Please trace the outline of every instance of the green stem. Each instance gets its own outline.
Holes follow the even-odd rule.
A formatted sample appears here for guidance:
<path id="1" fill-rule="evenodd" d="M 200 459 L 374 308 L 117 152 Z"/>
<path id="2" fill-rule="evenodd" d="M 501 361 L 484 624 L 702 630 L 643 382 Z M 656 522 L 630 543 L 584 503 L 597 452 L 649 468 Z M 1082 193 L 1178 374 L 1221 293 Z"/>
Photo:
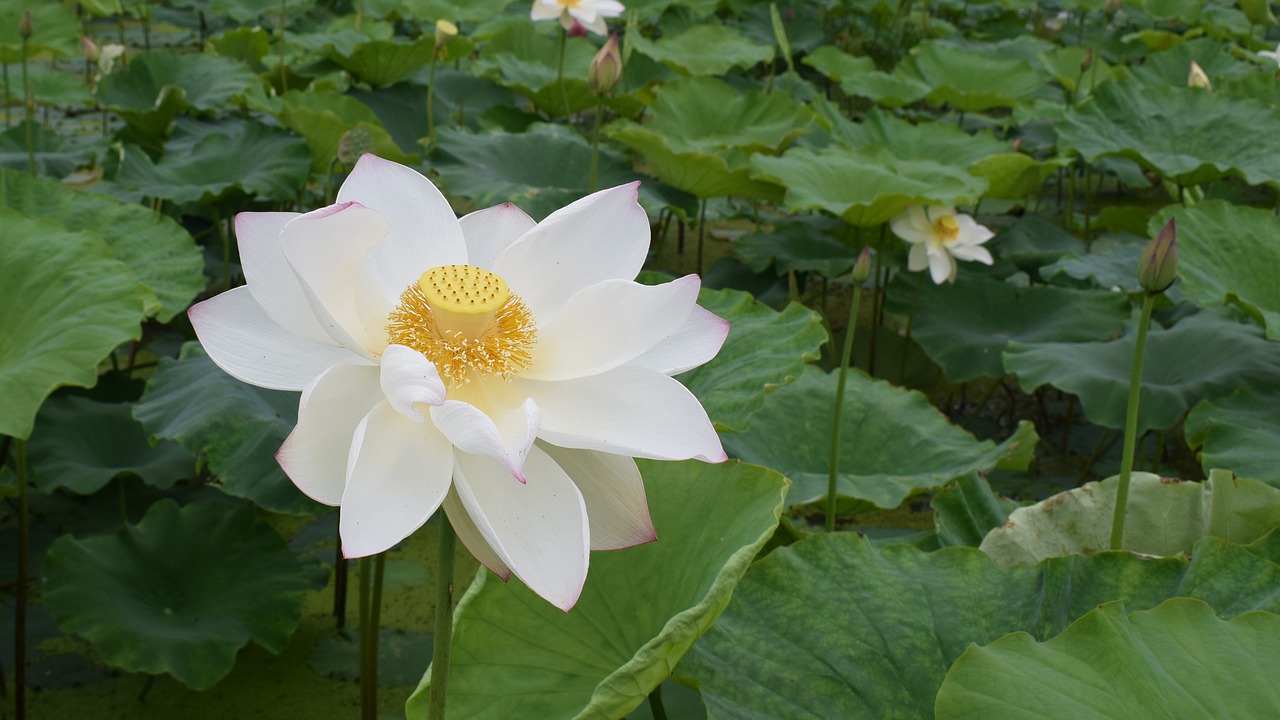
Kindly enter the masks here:
<path id="1" fill-rule="evenodd" d="M 661 685 L 658 685 L 648 696 L 650 707 L 654 720 L 667 720 L 667 716 L 661 696 Z"/>
<path id="2" fill-rule="evenodd" d="M 840 452 L 840 426 L 847 372 L 851 363 L 852 354 L 862 293 L 862 284 L 855 281 L 854 290 L 842 353 L 833 412 L 828 484 L 826 527 L 827 532 L 834 532 L 837 512 L 837 481 Z"/>
<path id="3" fill-rule="evenodd" d="M 34 100 L 28 74 L 29 57 L 28 50 L 29 39 L 24 37 L 22 41 L 22 76 L 25 110 L 25 139 L 28 157 L 29 171 L 34 179 L 37 175 L 37 168 L 35 158 L 33 130 L 35 121 Z"/>
<path id="4" fill-rule="evenodd" d="M 374 560 L 373 580 L 369 604 L 368 623 L 361 635 L 363 655 L 367 657 L 365 664 L 367 675 L 362 675 L 361 681 L 362 697 L 362 706 L 365 718 L 376 720 L 378 713 L 378 653 L 380 634 L 380 608 L 385 566 L 385 553 L 379 553 Z"/>
<path id="5" fill-rule="evenodd" d="M 567 31 L 561 26 L 559 54 L 557 72 L 557 81 L 562 99 L 564 110 L 564 114 L 567 120 L 570 114 L 570 108 L 564 81 L 563 73 L 565 54 L 567 42 Z"/>
<path id="6" fill-rule="evenodd" d="M 437 60 L 435 51 L 433 53 L 429 68 L 429 83 L 427 93 L 428 146 L 429 149 L 434 149 L 436 142 L 435 126 L 433 104 L 435 79 L 436 77 L 436 64 Z"/>
<path id="7" fill-rule="evenodd" d="M 221 218 L 215 217 L 214 223 L 222 241 L 223 247 L 223 280 L 224 290 L 228 290 L 231 288 L 229 271 L 231 248 L 231 240 Z"/>
<path id="8" fill-rule="evenodd" d="M 1124 442 L 1120 477 L 1117 489 L 1110 544 L 1110 548 L 1114 550 L 1121 549 L 1124 537 L 1126 513 L 1135 448 L 1140 387 L 1147 334 L 1156 295 L 1146 293 L 1139 323 L 1129 390 L 1124 437 Z"/>
<path id="9" fill-rule="evenodd" d="M 288 91 L 288 87 L 284 55 L 285 55 L 285 31 L 287 7 L 287 0 L 281 0 L 281 11 L 279 25 L 278 50 L 279 57 L 278 68 L 281 86 L 280 91 L 282 94 Z"/>
<path id="10" fill-rule="evenodd" d="M 18 438 L 15 447 L 18 494 L 18 562 L 17 583 L 15 592 L 14 663 L 15 715 L 18 720 L 25 720 L 26 714 L 25 698 L 26 672 L 26 620 L 28 601 L 29 521 L 28 502 L 28 478 L 25 440 Z"/>
<path id="11" fill-rule="evenodd" d="M 12 97 L 11 93 L 9 76 L 8 63 L 3 63 L 3 78 L 5 101 L 4 114 L 5 112 L 5 128 L 11 127 L 12 122 L 10 105 Z"/>
<path id="12" fill-rule="evenodd" d="M 594 127 L 592 137 L 592 149 L 590 171 L 590 191 L 594 193 L 597 187 L 598 155 L 599 138 L 604 106 L 604 95 L 598 96 L 594 122 Z"/>
<path id="13" fill-rule="evenodd" d="M 369 557 L 359 558 L 360 583 L 359 588 L 359 613 L 360 617 L 359 646 L 360 650 L 359 673 L 361 692 L 361 720 L 376 720 L 376 680 L 371 671 L 368 643 L 370 633 L 371 572 Z"/>
<path id="14" fill-rule="evenodd" d="M 435 625 L 429 695 L 428 720 L 443 720 L 445 707 L 452 643 L 452 621 L 456 535 L 447 516 L 442 512 L 439 518 L 440 525 L 437 552 Z"/>

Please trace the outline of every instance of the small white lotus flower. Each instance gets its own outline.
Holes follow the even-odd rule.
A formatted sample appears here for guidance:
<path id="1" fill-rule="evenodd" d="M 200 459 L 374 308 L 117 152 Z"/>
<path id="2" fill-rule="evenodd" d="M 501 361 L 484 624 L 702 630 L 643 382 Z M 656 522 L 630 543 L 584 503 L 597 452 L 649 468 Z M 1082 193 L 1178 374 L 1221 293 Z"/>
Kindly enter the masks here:
<path id="1" fill-rule="evenodd" d="M 259 212 L 238 214 L 236 227 L 247 284 L 197 304 L 188 315 L 211 359 L 234 377 L 261 387 L 302 391 L 298 423 L 276 458 L 300 490 L 321 503 L 340 506 L 341 547 L 348 558 L 376 554 L 403 540 L 442 506 L 459 537 L 478 560 L 505 579 L 514 573 L 539 595 L 566 611 L 575 604 L 584 583 L 591 550 L 624 548 L 656 539 L 635 458 L 723 460 L 727 457 L 700 401 L 671 376 L 705 363 L 717 353 L 728 331 L 727 322 L 695 304 L 701 281 L 693 274 L 655 287 L 634 283 L 649 248 L 650 226 L 633 183 L 592 194 L 536 222 L 508 203 L 457 218 L 440 192 L 414 169 L 364 154 L 338 193 L 336 204 L 307 214 Z"/>
<path id="2" fill-rule="evenodd" d="M 599 35 L 607 35 L 607 27 L 604 19 L 619 16 L 625 11 L 625 5 L 615 0 L 535 0 L 531 12 L 531 18 L 536 21 L 541 20 L 558 19 L 566 31 L 572 30 L 576 20 L 583 28 Z"/>
<path id="3" fill-rule="evenodd" d="M 1280 67 L 1280 45 L 1277 45 L 1276 51 L 1261 51 L 1257 53 L 1259 57 L 1267 58 L 1276 63 Z"/>
<path id="4" fill-rule="evenodd" d="M 989 250 L 981 246 L 995 234 L 968 215 L 958 214 L 953 207 L 935 205 L 931 206 L 913 206 L 892 220 L 891 227 L 895 234 L 912 244 L 908 260 L 908 269 L 914 272 L 929 268 L 934 283 L 954 282 L 957 272 L 956 260 L 975 261 L 990 265 L 994 262 Z"/>

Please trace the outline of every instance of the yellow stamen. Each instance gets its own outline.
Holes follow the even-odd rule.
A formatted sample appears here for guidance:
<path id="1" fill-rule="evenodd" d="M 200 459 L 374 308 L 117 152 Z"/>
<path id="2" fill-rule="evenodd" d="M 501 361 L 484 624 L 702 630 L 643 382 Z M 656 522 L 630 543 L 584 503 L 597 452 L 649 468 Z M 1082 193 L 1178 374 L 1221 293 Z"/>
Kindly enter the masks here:
<path id="1" fill-rule="evenodd" d="M 403 292 L 398 306 L 390 313 L 386 330 L 390 343 L 404 345 L 419 351 L 435 364 L 446 383 L 452 387 L 460 386 L 479 376 L 495 375 L 507 380 L 528 366 L 532 347 L 537 339 L 534 318 L 526 305 L 499 276 L 477 267 L 465 265 L 449 265 L 430 269 Z"/>
<path id="2" fill-rule="evenodd" d="M 958 237 L 959 231 L 959 226 L 954 216 L 946 215 L 937 219 L 934 223 L 934 229 L 937 234 L 942 240 L 944 244 L 950 243 Z"/>

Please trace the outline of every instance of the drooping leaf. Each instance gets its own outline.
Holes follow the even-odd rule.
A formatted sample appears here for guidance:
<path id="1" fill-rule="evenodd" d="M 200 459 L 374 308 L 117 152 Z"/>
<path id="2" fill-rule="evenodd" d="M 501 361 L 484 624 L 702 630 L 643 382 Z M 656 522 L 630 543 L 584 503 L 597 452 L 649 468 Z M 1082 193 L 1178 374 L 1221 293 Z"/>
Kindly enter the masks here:
<path id="1" fill-rule="evenodd" d="M 951 423 L 934 408 L 923 394 L 867 377 L 863 372 L 852 369 L 847 377 L 842 415 L 838 492 L 846 497 L 867 501 L 880 508 L 895 508 L 912 492 L 940 487 L 969 473 L 993 470 L 1003 459 L 1017 455 L 1021 446 L 1038 441 L 1031 424 L 1023 421 L 1014 435 L 999 445 L 989 441 L 980 441 Z M 814 501 L 827 494 L 832 410 L 837 378 L 835 372 L 829 374 L 810 366 L 795 382 L 777 389 L 765 398 L 765 408 L 745 432 L 721 436 L 726 449 L 732 456 L 777 469 L 795 483 L 787 501 L 792 505 Z"/>
<path id="2" fill-rule="evenodd" d="M 33 180 L 25 173 L 0 169 L 0 203 L 30 216 L 41 216 L 56 220 L 71 230 L 95 233 L 106 241 L 115 257 L 126 264 L 147 288 L 146 313 L 165 323 L 189 305 L 190 301 L 204 288 L 203 259 L 194 241 L 186 230 L 168 217 L 159 217 L 142 206 L 122 203 L 109 197 L 95 193 L 74 191 L 59 183 L 44 179 Z"/>
<path id="3" fill-rule="evenodd" d="M 1124 602 L 1108 603 L 1085 615 L 1061 634 L 1040 644 L 1029 633 L 1010 634 L 988 645 L 971 647 L 954 663 L 938 693 L 935 706 L 939 717 L 1071 720 L 1088 717 L 1262 717 L 1280 714 L 1280 691 L 1270 679 L 1270 659 L 1280 654 L 1280 616 L 1262 612 L 1249 613 L 1227 621 L 1218 618 L 1209 604 L 1190 598 L 1173 598 L 1148 611 L 1126 615 Z"/>
<path id="4" fill-rule="evenodd" d="M 195 458 L 178 444 L 164 440 L 152 447 L 142 427 L 131 417 L 129 404 L 96 402 L 82 397 L 64 396 L 47 401 L 37 417 L 29 446 L 29 460 L 36 485 L 42 492 L 50 493 L 59 488 L 86 495 L 97 492 L 116 476 L 123 474 L 136 475 L 152 486 L 166 489 L 179 479 L 194 476 Z"/>
<path id="5" fill-rule="evenodd" d="M 77 633 L 88 640 L 99 657 L 108 664 L 134 672 L 167 673 L 192 689 L 205 690 L 230 673 L 238 650 L 252 639 L 273 652 L 280 652 L 301 619 L 303 593 L 313 586 L 314 572 L 294 559 L 283 539 L 245 507 L 229 508 L 195 502 L 181 509 L 170 499 L 154 504 L 137 525 L 125 525 L 114 535 L 78 539 L 71 535 L 61 536 L 50 548 L 45 561 L 43 601 L 64 631 Z"/>
<path id="6" fill-rule="evenodd" d="M 1132 474 L 1123 548 L 1135 552 L 1164 557 L 1188 552 L 1202 537 L 1215 536 L 1239 544 L 1250 543 L 1280 526 L 1280 490 L 1256 481 L 1237 477 L 1224 470 L 1212 470 L 1206 484 L 1165 479 L 1149 473 Z M 1055 495 L 1045 501 L 1011 512 L 1008 523 L 986 535 L 980 547 L 999 565 L 1032 564 L 1046 558 L 1095 552 L 1109 548 L 1118 476 Z"/>
<path id="7" fill-rule="evenodd" d="M 1000 281 L 974 277 L 953 285 L 918 284 L 899 274 L 888 291 L 886 308 L 893 313 L 912 316 L 912 336 L 932 359 L 943 368 L 950 382 L 961 383 L 978 377 L 1001 378 L 1006 373 L 1000 355 L 1013 340 L 1027 346 L 1049 342 L 1103 341 L 1118 334 L 1131 313 L 1130 301 L 1125 295 L 1101 291 L 1076 290 L 1046 286 L 1019 287 Z"/>
<path id="8" fill-rule="evenodd" d="M 696 24 L 677 36 L 650 40 L 637 33 L 629 37 L 635 51 L 683 72 L 697 76 L 722 76 L 735 68 L 749 69 L 759 63 L 768 62 L 774 58 L 773 46 L 752 41 L 735 28 L 717 24 Z"/>
<path id="9" fill-rule="evenodd" d="M 570 613 L 563 613 L 514 580 L 504 584 L 483 568 L 457 608 L 447 713 L 456 718 L 618 718 L 633 710 L 667 675 L 701 633 L 705 632 L 727 604 L 733 588 L 777 525 L 787 481 L 774 471 L 737 463 L 710 465 L 689 461 L 682 463 L 642 462 L 641 468 L 659 541 L 624 550 L 594 554 L 584 593 Z M 409 718 L 426 717 L 428 674 L 406 707 Z M 495 693 L 494 677 L 504 677 L 510 685 Z"/>
<path id="10" fill-rule="evenodd" d="M 1246 388 L 1241 388 L 1228 397 L 1199 403 L 1188 416 L 1184 424 L 1184 431 L 1188 444 L 1199 451 L 1199 459 L 1206 472 L 1214 468 L 1229 468 L 1237 474 L 1280 487 L 1280 465 L 1276 461 L 1275 448 L 1280 447 L 1280 398 L 1274 388 L 1266 393 L 1256 393 Z"/>
<path id="11" fill-rule="evenodd" d="M 765 394 L 792 381 L 803 373 L 807 362 L 818 359 L 820 346 L 826 342 L 827 335 L 819 314 L 798 303 L 791 303 L 780 313 L 754 300 L 750 294 L 730 289 L 701 291 L 698 304 L 730 322 L 730 332 L 723 346 L 712 361 L 677 377 L 700 399 L 714 425 L 723 430 L 742 430 L 748 427 L 753 417 L 765 406 Z"/>
<path id="12" fill-rule="evenodd" d="M 1275 282 L 1274 268 L 1280 267 L 1280 220 L 1269 210 L 1240 206 L 1221 200 L 1211 200 L 1186 208 L 1171 206 L 1151 219 L 1148 228 L 1155 228 L 1152 237 L 1172 218 L 1176 222 L 1179 257 L 1178 272 L 1185 293 L 1200 304 L 1209 307 L 1224 303 L 1236 304 L 1258 320 L 1265 327 L 1268 340 L 1280 340 L 1280 283 Z"/>
<path id="13" fill-rule="evenodd" d="M 1023 631 L 1047 640 L 1104 601 L 1123 600 L 1131 610 L 1147 609 L 1174 595 L 1204 599 L 1225 618 L 1253 610 L 1280 611 L 1280 567 L 1271 559 L 1214 538 L 1203 539 L 1190 558 L 1143 559 L 1122 551 L 1047 560 L 1033 567 L 1000 568 L 976 548 L 952 547 L 928 553 L 903 544 L 880 549 L 851 532 L 811 535 L 756 562 L 737 587 L 729 607 L 680 664 L 676 675 L 697 681 L 711 719 L 756 720 L 809 717 L 934 719 L 934 699 L 950 666 L 972 643 L 988 643 L 1010 632 Z"/>
<path id="14" fill-rule="evenodd" d="M 1237 322 L 1208 311 L 1201 311 L 1166 329 L 1156 325 L 1149 330 L 1138 412 L 1137 432 L 1170 427 L 1200 400 L 1226 396 L 1240 386 L 1275 387 L 1280 384 L 1280 344 L 1267 342 L 1258 328 Z M 1123 428 L 1136 336 L 1131 323 L 1122 338 L 1106 342 L 1024 344 L 1012 341 L 1003 356 L 1005 369 L 1017 375 L 1022 389 L 1030 391 L 1046 383 L 1079 396 L 1084 415 L 1093 423 L 1113 428 Z"/>
<path id="15" fill-rule="evenodd" d="M 0 208 L 0 223 L 4 228 L 4 242 L 0 243 L 0 305 L 8 310 L 0 315 L 0 417 L 0 434 L 28 438 L 40 404 L 57 387 L 67 385 L 90 387 L 96 383 L 98 365 L 119 343 L 140 337 L 146 291 L 126 265 L 114 258 L 110 248 L 98 237 L 85 232 L 72 232 L 52 221 L 30 218 L 8 208 Z"/>
<path id="16" fill-rule="evenodd" d="M 141 400 L 134 407 L 134 416 L 152 437 L 172 439 L 196 455 L 220 481 L 216 487 L 229 494 L 246 498 L 271 511 L 300 515 L 314 512 L 320 507 L 294 487 L 275 461 L 274 455 L 297 421 L 298 394 L 263 389 L 247 385 L 226 374 L 210 360 L 198 343 L 187 343 L 177 360 L 163 357 Z"/>

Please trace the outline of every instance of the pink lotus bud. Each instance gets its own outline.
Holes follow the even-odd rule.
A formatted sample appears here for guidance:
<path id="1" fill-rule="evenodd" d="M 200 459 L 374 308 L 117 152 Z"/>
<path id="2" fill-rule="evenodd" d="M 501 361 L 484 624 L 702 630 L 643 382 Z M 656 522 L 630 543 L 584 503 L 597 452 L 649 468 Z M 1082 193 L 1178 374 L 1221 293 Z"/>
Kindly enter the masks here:
<path id="1" fill-rule="evenodd" d="M 568 30 L 568 36 L 573 37 L 586 37 L 588 34 L 588 30 L 579 22 L 575 19 L 572 25 Z"/>
<path id="2" fill-rule="evenodd" d="M 86 36 L 82 36 L 82 54 L 88 61 L 96 63 L 101 56 L 101 50 L 95 43 Z"/>
<path id="3" fill-rule="evenodd" d="M 598 95 L 608 94 L 620 79 L 622 72 L 622 60 L 616 33 L 613 33 L 594 57 L 589 70 L 588 80 L 593 92 Z"/>
<path id="4" fill-rule="evenodd" d="M 1173 284 L 1176 277 L 1177 264 L 1176 228 L 1174 218 L 1170 220 L 1154 239 L 1148 243 L 1141 257 L 1139 269 L 1139 282 L 1141 287 L 1150 294 L 1162 293 Z"/>

